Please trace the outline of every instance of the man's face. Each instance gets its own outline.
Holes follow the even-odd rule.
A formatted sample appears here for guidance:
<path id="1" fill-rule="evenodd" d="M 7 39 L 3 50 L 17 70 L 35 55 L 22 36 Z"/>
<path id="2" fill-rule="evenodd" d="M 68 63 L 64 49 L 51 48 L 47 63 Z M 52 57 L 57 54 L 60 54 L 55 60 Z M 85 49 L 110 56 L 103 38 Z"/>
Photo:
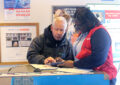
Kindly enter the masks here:
<path id="1" fill-rule="evenodd" d="M 52 26 L 51 30 L 54 38 L 56 40 L 61 40 L 64 35 L 66 31 L 66 27 L 68 27 L 63 23 L 65 22 L 57 22 L 53 25 L 55 26 Z"/>

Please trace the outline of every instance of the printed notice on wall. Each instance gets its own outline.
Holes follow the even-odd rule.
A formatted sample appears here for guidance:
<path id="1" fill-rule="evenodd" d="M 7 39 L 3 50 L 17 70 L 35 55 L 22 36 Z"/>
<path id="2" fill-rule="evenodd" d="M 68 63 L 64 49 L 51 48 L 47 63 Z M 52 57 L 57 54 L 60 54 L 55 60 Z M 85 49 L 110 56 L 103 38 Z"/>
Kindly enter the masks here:
<path id="1" fill-rule="evenodd" d="M 115 4 L 111 5 L 99 4 L 88 4 L 88 7 L 92 10 L 95 15 L 102 23 L 105 27 L 110 28 L 119 28 L 120 26 L 119 22 L 120 24 L 120 11 L 119 7 L 120 9 L 120 5 L 113 5 Z"/>
<path id="2" fill-rule="evenodd" d="M 26 56 L 28 48 L 29 47 L 32 40 L 36 35 L 36 26 L 4 26 L 2 27 L 2 26 L 0 27 L 1 31 L 0 33 L 2 37 L 1 38 L 1 49 L 2 47 L 1 54 L 2 58 L 1 56 L 1 62 L 14 62 L 12 61 L 17 62 L 27 61 Z"/>
<path id="3" fill-rule="evenodd" d="M 30 0 L 4 0 L 4 16 L 5 20 L 12 20 L 25 19 L 30 19 Z"/>

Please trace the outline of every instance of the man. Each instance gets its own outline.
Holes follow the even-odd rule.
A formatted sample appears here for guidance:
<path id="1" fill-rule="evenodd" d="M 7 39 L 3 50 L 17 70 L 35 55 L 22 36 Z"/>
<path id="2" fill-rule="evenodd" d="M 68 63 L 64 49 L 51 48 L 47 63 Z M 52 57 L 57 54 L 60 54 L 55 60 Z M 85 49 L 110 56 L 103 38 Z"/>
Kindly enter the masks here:
<path id="1" fill-rule="evenodd" d="M 54 18 L 56 17 L 60 17 L 61 16 L 65 18 L 67 22 L 67 31 L 66 35 L 67 39 L 71 42 L 71 37 L 75 31 L 74 28 L 74 24 L 72 22 L 72 18 L 71 17 L 65 10 L 61 9 L 58 9 L 55 11 Z"/>
<path id="2" fill-rule="evenodd" d="M 47 64 L 54 63 L 58 61 L 63 61 L 63 59 L 66 60 L 72 60 L 74 59 L 73 56 L 72 48 L 70 47 L 72 47 L 68 40 L 66 38 L 67 22 L 65 18 L 63 17 L 56 17 L 55 19 L 54 17 L 53 24 L 49 26 L 47 26 L 49 27 L 45 29 L 44 34 L 41 35 L 35 38 L 32 42 L 28 50 L 27 57 L 29 63 L 34 64 Z"/>

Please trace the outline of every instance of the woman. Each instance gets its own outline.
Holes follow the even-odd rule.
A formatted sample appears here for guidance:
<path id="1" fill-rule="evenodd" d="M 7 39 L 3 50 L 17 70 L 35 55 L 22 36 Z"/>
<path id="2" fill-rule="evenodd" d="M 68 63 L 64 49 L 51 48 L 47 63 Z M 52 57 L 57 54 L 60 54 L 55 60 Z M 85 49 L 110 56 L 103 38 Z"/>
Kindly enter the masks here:
<path id="1" fill-rule="evenodd" d="M 74 17 L 75 21 L 75 30 L 79 32 L 79 35 L 77 39 L 74 43 L 74 48 L 73 46 L 75 58 L 77 60 L 73 61 L 69 60 L 64 62 L 64 63 L 59 65 L 59 66 L 70 67 L 76 67 L 86 69 L 92 69 L 96 71 L 102 71 L 108 74 L 109 76 L 110 81 L 110 85 L 115 85 L 116 79 L 117 71 L 114 65 L 113 64 L 113 60 L 111 44 L 111 40 L 110 36 L 107 31 L 104 27 L 105 26 L 102 26 L 100 22 L 88 8 L 84 7 L 80 7 L 80 8 L 76 10 Z"/>

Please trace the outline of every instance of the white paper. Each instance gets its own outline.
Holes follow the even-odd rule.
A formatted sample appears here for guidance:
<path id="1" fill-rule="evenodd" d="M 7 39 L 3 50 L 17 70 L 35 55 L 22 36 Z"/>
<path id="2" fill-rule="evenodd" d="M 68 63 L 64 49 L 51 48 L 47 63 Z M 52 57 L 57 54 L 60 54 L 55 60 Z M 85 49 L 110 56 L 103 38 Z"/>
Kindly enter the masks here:
<path id="1" fill-rule="evenodd" d="M 57 68 L 58 67 L 53 67 L 49 65 L 45 65 L 37 64 L 30 64 L 35 68 L 39 68 L 41 70 L 56 70 Z"/>

